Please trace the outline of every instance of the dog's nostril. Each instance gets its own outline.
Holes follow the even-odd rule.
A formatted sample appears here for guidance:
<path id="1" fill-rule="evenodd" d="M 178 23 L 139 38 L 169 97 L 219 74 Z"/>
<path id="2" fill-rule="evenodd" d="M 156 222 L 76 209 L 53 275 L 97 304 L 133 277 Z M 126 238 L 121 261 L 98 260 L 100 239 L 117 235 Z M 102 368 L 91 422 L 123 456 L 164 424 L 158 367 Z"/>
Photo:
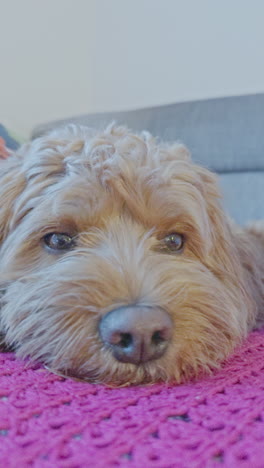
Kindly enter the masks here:
<path id="1" fill-rule="evenodd" d="M 151 339 L 151 343 L 156 346 L 166 341 L 166 340 L 162 334 L 162 332 L 160 331 L 155 331 L 152 335 Z"/>
<path id="2" fill-rule="evenodd" d="M 120 336 L 120 341 L 116 344 L 122 348 L 128 348 L 132 345 L 133 341 L 132 335 L 129 333 L 121 333 Z"/>

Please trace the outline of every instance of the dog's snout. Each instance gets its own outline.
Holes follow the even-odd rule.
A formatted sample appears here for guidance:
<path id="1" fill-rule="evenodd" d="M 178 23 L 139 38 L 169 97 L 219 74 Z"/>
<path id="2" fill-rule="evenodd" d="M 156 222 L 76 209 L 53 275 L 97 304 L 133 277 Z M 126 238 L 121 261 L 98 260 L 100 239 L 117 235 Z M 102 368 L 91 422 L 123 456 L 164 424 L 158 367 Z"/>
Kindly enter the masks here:
<path id="1" fill-rule="evenodd" d="M 111 311 L 102 318 L 99 325 L 99 331 L 102 341 L 111 348 L 113 355 L 118 361 L 138 364 L 160 358 L 164 353 L 168 346 L 172 333 L 172 321 L 167 312 L 161 309 L 157 308 L 134 306 L 128 306 Z"/>

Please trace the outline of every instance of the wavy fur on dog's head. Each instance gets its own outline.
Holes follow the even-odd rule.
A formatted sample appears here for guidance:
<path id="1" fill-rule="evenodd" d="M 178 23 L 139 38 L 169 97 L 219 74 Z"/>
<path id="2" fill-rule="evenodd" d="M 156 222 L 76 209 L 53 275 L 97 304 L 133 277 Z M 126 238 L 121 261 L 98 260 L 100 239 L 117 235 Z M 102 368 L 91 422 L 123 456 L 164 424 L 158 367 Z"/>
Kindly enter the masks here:
<path id="1" fill-rule="evenodd" d="M 252 258 L 258 256 L 253 242 L 244 234 L 231 225 L 221 208 L 215 176 L 192 162 L 185 148 L 177 144 L 170 146 L 159 144 L 149 135 L 135 136 L 125 128 L 112 126 L 97 134 L 84 127 L 70 126 L 51 133 L 24 146 L 6 161 L 0 162 L 0 219 L 1 223 L 0 282 L 3 291 L 0 315 L 0 327 L 6 344 L 12 346 L 20 356 L 41 360 L 54 370 L 99 382 L 105 382 L 117 385 L 175 379 L 179 381 L 215 367 L 226 357 L 254 324 L 258 305 L 264 297 L 259 293 L 261 280 L 257 264 L 252 266 Z M 118 362 L 103 344 L 98 333 L 98 321 L 109 311 L 131 303 L 166 310 L 173 322 L 172 341 L 163 357 L 140 365 Z M 75 236 L 76 244 L 72 250 L 62 253 L 53 253 L 44 246 L 43 237 L 50 232 L 65 232 Z M 163 238 L 172 231 L 184 235 L 185 245 L 181 252 L 172 253 L 164 248 Z"/>

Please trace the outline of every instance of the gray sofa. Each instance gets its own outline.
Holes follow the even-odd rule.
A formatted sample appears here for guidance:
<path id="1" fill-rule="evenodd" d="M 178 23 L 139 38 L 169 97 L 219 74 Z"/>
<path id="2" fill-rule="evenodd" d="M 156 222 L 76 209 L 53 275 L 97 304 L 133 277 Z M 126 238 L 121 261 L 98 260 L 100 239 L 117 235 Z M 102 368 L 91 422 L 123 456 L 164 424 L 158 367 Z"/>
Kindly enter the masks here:
<path id="1" fill-rule="evenodd" d="M 233 97 L 181 103 L 130 111 L 92 114 L 53 122 L 39 126 L 33 131 L 33 139 L 52 128 L 71 122 L 79 123 L 92 127 L 102 128 L 114 120 L 119 124 L 125 124 L 135 131 L 147 130 L 161 139 L 169 142 L 179 140 L 185 144 L 191 151 L 194 160 L 219 174 L 219 179 L 223 192 L 223 204 L 231 216 L 239 223 L 243 225 L 255 220 L 264 219 L 264 94 Z"/>

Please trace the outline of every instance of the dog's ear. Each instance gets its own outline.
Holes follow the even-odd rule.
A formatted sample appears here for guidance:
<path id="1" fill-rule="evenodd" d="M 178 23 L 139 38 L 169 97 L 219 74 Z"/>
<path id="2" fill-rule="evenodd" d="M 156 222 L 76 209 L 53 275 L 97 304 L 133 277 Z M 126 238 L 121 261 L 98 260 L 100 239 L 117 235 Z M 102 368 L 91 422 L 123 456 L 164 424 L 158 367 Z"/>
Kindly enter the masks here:
<path id="1" fill-rule="evenodd" d="M 26 181 L 22 171 L 23 157 L 17 154 L 12 154 L 6 159 L 0 161 L 0 243 L 4 240 L 10 229 L 12 223 L 15 201 L 26 185 Z"/>
<path id="2" fill-rule="evenodd" d="M 16 152 L 11 154 L 5 159 L 0 161 L 0 243 L 5 239 L 7 235 L 17 224 L 25 214 L 22 206 L 27 198 L 36 194 L 55 181 L 65 170 L 63 162 L 69 145 L 69 151 L 73 151 L 73 145 L 77 146 L 75 141 L 71 144 L 71 133 L 63 129 L 61 131 L 53 132 L 21 146 Z M 26 188 L 30 189 L 27 197 L 21 201 L 20 195 L 24 192 Z"/>

